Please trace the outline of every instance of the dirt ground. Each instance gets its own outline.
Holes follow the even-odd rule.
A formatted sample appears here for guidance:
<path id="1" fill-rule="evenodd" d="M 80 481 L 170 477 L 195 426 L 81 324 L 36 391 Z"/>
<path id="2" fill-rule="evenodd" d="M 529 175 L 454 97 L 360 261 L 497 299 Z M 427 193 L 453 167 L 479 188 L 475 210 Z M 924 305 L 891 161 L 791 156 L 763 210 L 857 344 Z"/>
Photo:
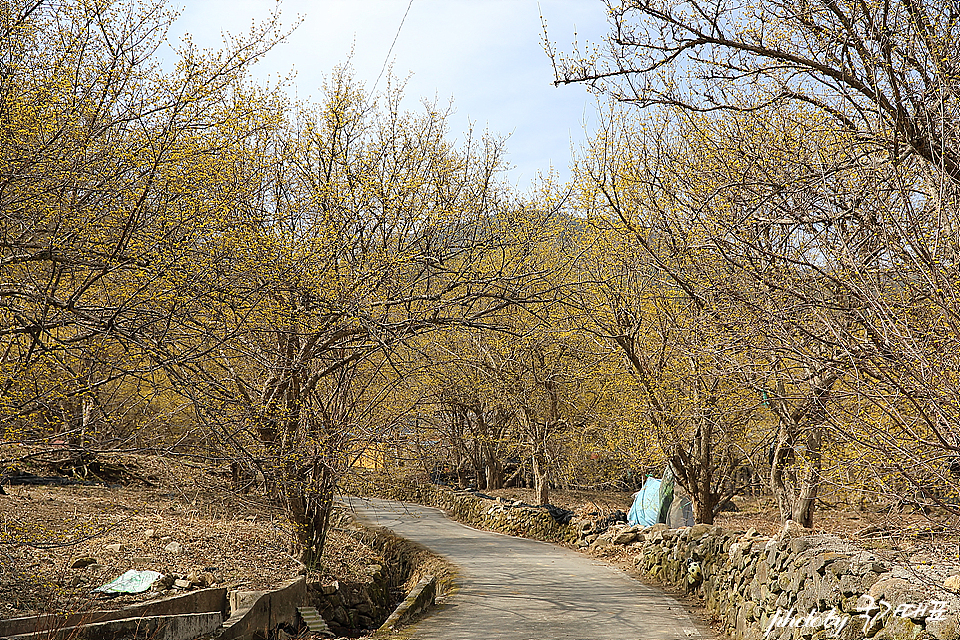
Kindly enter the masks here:
<path id="1" fill-rule="evenodd" d="M 152 458 L 128 457 L 122 463 L 157 485 L 153 487 L 86 485 L 46 486 L 4 486 L 6 495 L 0 495 L 0 619 L 46 612 L 66 612 L 116 608 L 183 591 L 163 589 L 159 581 L 152 591 L 135 595 L 107 595 L 93 591 L 131 569 L 150 570 L 183 578 L 206 576 L 205 585 L 256 590 L 275 587 L 297 575 L 302 566 L 288 554 L 291 535 L 287 525 L 259 495 L 242 496 L 230 491 L 222 472 L 200 465 Z M 376 553 L 347 531 L 334 530 L 330 533 L 320 571 L 310 576 L 312 580 L 355 579 L 364 567 L 377 561 Z M 92 564 L 76 568 L 79 559 Z"/>

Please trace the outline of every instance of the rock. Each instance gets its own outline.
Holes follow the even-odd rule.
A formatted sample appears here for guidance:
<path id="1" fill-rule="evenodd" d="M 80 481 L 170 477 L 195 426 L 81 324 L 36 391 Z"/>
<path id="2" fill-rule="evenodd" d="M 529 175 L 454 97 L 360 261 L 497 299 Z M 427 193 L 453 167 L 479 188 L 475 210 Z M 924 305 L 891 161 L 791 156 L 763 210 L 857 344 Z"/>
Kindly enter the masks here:
<path id="1" fill-rule="evenodd" d="M 782 539 L 809 535 L 813 533 L 813 531 L 802 526 L 792 520 L 787 520 L 784 525 L 778 537 Z"/>
<path id="2" fill-rule="evenodd" d="M 342 606 L 337 606 L 333 611 L 331 615 L 334 621 L 335 621 L 341 625 L 349 624 L 349 618 L 347 610 Z"/>
<path id="3" fill-rule="evenodd" d="M 177 554 L 181 552 L 182 547 L 179 543 L 174 541 L 175 542 L 171 542 L 164 547 L 164 551 L 171 553 Z"/>
<path id="4" fill-rule="evenodd" d="M 954 574 L 946 578 L 943 583 L 943 587 L 948 590 L 953 592 L 960 593 L 960 575 Z"/>
<path id="5" fill-rule="evenodd" d="M 938 640 L 954 640 L 960 636 L 960 618 L 955 612 L 947 615 L 938 617 L 945 618 L 941 620 L 935 620 L 927 619 L 925 625 L 926 631 L 931 635 Z"/>
<path id="6" fill-rule="evenodd" d="M 161 575 L 154 583 L 152 587 L 154 591 L 163 592 L 167 591 L 171 589 L 176 578 L 172 575 L 169 574 L 165 575 Z"/>
<path id="7" fill-rule="evenodd" d="M 848 559 L 850 557 L 845 554 L 833 551 L 827 551 L 817 555 L 808 561 L 805 568 L 812 574 L 814 572 L 818 572 L 834 562 Z"/>
<path id="8" fill-rule="evenodd" d="M 814 542 L 801 537 L 801 538 L 790 539 L 789 544 L 789 548 L 794 555 L 798 555 L 813 547 L 815 543 Z M 807 560 L 798 557 L 794 562 L 798 566 Z"/>
<path id="9" fill-rule="evenodd" d="M 891 603 L 912 603 L 923 602 L 927 599 L 927 595 L 919 586 L 907 580 L 896 578 L 886 578 L 878 581 L 870 587 L 868 594 L 877 601 L 884 600 Z"/>
<path id="10" fill-rule="evenodd" d="M 97 564 L 97 559 L 89 556 L 76 559 L 71 565 L 71 568 L 76 569 L 80 569 L 88 567 Z"/>
<path id="11" fill-rule="evenodd" d="M 697 524 L 690 528 L 689 534 L 691 539 L 697 540 L 703 536 L 711 531 L 712 525 L 701 524 Z"/>
<path id="12" fill-rule="evenodd" d="M 104 546 L 104 550 L 114 554 L 120 554 L 125 549 L 121 543 L 114 543 L 110 544 Z"/>
<path id="13" fill-rule="evenodd" d="M 323 595 L 332 595 L 338 592 L 340 586 L 338 581 L 335 581 L 331 584 L 322 586 L 321 591 Z"/>
<path id="14" fill-rule="evenodd" d="M 625 545 L 630 544 L 636 541 L 638 537 L 638 533 L 634 530 L 630 529 L 626 529 L 616 534 L 612 539 L 612 543 L 616 545 Z"/>
<path id="15" fill-rule="evenodd" d="M 738 506 L 734 503 L 732 499 L 728 499 L 721 504 L 718 511 L 725 512 L 739 512 Z"/>
<path id="16" fill-rule="evenodd" d="M 188 590 L 192 588 L 193 584 L 189 580 L 183 579 L 178 579 L 173 582 L 173 587 L 179 589 Z"/>
<path id="17" fill-rule="evenodd" d="M 156 531 L 153 529 L 146 529 L 143 533 L 144 537 L 148 539 L 153 539 L 157 538 Z"/>
<path id="18" fill-rule="evenodd" d="M 919 637 L 923 631 L 923 627 L 904 617 L 895 616 L 888 619 L 881 630 L 874 636 L 878 640 L 912 640 Z"/>

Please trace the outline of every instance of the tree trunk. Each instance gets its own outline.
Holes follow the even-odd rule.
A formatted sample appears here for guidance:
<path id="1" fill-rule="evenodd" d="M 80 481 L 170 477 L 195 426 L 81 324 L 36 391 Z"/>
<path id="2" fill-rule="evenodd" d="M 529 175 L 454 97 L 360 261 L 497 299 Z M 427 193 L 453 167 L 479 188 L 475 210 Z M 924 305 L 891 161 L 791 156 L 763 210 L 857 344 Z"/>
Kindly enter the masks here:
<path id="1" fill-rule="evenodd" d="M 537 504 L 541 505 L 545 505 L 549 504 L 549 466 L 547 465 L 545 457 L 542 452 L 535 451 L 532 457 L 532 461 L 535 484 L 535 488 Z"/>
<path id="2" fill-rule="evenodd" d="M 502 467 L 496 456 L 492 446 L 484 446 L 486 477 L 486 489 L 490 490 L 503 488 L 503 480 Z"/>
<path id="3" fill-rule="evenodd" d="M 287 512 L 294 526 L 294 532 L 301 562 L 309 569 L 315 568 L 321 559 L 333 506 L 334 490 L 333 475 L 330 469 L 316 460 L 306 477 L 293 475 L 299 470 L 288 469 L 288 479 L 284 481 L 284 495 Z"/>
<path id="4" fill-rule="evenodd" d="M 715 503 L 708 491 L 706 496 L 701 494 L 698 498 L 691 495 L 691 501 L 693 504 L 694 518 L 696 523 L 701 524 L 706 524 L 710 525 L 714 524 L 714 509 Z"/>
<path id="5" fill-rule="evenodd" d="M 800 484 L 798 497 L 794 506 L 792 517 L 798 524 L 807 528 L 813 527 L 816 500 L 819 492 L 822 463 L 822 428 L 814 428 L 809 431 L 806 439 L 805 464 L 806 468 Z"/>
<path id="6" fill-rule="evenodd" d="M 776 499 L 782 523 L 792 518 L 793 508 L 793 498 L 792 489 L 788 483 L 788 466 L 793 462 L 793 434 L 789 424 L 788 426 L 781 417 L 778 434 L 773 453 L 771 463 L 770 487 Z"/>
<path id="7" fill-rule="evenodd" d="M 713 524 L 715 508 L 718 504 L 721 493 L 714 485 L 714 427 L 710 421 L 704 421 L 698 427 L 689 444 L 681 442 L 675 448 L 676 453 L 670 458 L 670 463 L 676 474 L 675 481 L 688 492 L 693 506 L 695 522 L 705 524 Z M 732 473 L 734 469 L 727 470 Z"/>
<path id="8" fill-rule="evenodd" d="M 826 403 L 839 376 L 836 372 L 811 375 L 813 388 L 806 402 L 801 406 L 791 411 L 783 399 L 786 395 L 782 382 L 778 383 L 777 394 L 771 401 L 771 407 L 778 416 L 778 433 L 771 461 L 771 489 L 777 499 L 782 521 L 793 520 L 804 527 L 812 528 L 816 502 L 821 482 L 822 451 L 824 431 L 821 425 L 826 421 Z M 802 473 L 798 478 L 796 461 L 798 440 L 805 433 Z"/>
<path id="9" fill-rule="evenodd" d="M 782 424 L 775 448 L 771 468 L 771 488 L 777 499 L 782 521 L 792 520 L 807 528 L 813 527 L 816 500 L 819 492 L 822 463 L 822 429 L 818 427 L 808 428 L 806 439 L 802 475 L 798 478 L 795 470 L 791 469 L 795 458 L 793 430 Z"/>

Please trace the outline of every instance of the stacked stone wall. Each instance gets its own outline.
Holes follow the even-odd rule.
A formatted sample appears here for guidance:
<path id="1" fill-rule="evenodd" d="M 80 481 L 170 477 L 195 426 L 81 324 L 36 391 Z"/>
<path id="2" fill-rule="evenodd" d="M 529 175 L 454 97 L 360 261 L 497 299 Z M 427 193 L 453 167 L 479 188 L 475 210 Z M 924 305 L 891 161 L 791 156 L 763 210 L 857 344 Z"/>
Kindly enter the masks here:
<path id="1" fill-rule="evenodd" d="M 822 640 L 826 638 L 893 640 L 960 640 L 960 597 L 945 585 L 957 585 L 960 566 L 947 565 L 915 566 L 893 564 L 834 535 L 818 535 L 789 523 L 777 537 L 764 537 L 752 530 L 745 532 L 704 525 L 671 530 L 660 524 L 648 528 L 616 526 L 590 545 L 594 549 L 623 544 L 635 553 L 634 560 L 639 572 L 670 586 L 701 597 L 707 609 L 714 614 L 728 633 L 741 640 Z"/>
<path id="2" fill-rule="evenodd" d="M 396 589 L 400 576 L 380 565 L 370 565 L 367 569 L 371 577 L 370 581 L 337 581 L 330 584 L 312 583 L 308 584 L 308 596 L 312 605 L 316 607 L 331 630 L 340 635 L 352 636 L 378 628 L 404 596 Z"/>
<path id="3" fill-rule="evenodd" d="M 558 520 L 546 508 L 479 496 L 474 492 L 452 489 L 432 484 L 398 484 L 377 492 L 375 496 L 440 508 L 460 522 L 480 528 L 517 536 L 558 543 L 573 544 L 578 540 L 579 530 L 572 522 L 564 523 Z"/>

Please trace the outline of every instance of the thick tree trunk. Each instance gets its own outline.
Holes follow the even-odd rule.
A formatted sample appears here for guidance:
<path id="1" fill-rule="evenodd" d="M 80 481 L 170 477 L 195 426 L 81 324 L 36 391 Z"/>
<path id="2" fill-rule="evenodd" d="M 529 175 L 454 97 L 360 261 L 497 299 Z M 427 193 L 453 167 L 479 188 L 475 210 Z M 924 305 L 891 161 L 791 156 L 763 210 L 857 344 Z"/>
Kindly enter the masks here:
<path id="1" fill-rule="evenodd" d="M 771 461 L 770 487 L 776 499 L 782 522 L 792 519 L 793 507 L 793 494 L 788 482 L 788 468 L 793 462 L 793 446 L 792 429 L 781 420 L 780 426 Z"/>
<path id="2" fill-rule="evenodd" d="M 535 451 L 532 457 L 532 461 L 535 484 L 535 488 L 537 504 L 544 505 L 549 504 L 549 467 L 542 452 Z"/>
<path id="3" fill-rule="evenodd" d="M 492 446 L 488 446 L 484 448 L 486 477 L 486 489 L 490 490 L 503 488 L 503 479 L 502 466 L 496 456 Z"/>
<path id="4" fill-rule="evenodd" d="M 813 527 L 816 500 L 819 492 L 822 466 L 822 429 L 816 427 L 808 432 L 806 440 L 805 463 L 806 468 L 800 483 L 799 492 L 793 511 L 793 519 L 799 524 L 807 528 Z"/>
<path id="5" fill-rule="evenodd" d="M 702 495 L 698 498 L 690 497 L 693 504 L 694 518 L 696 523 L 714 525 L 714 505 L 710 495 L 706 496 Z"/>
<path id="6" fill-rule="evenodd" d="M 294 533 L 301 562 L 309 569 L 315 568 L 321 559 L 329 525 L 329 520 L 332 512 L 334 493 L 333 475 L 329 468 L 316 461 L 306 477 L 294 477 L 284 483 L 284 495 L 288 514 L 294 526 Z M 291 468 L 290 472 L 297 473 Z"/>
<path id="7" fill-rule="evenodd" d="M 813 528 L 816 501 L 819 491 L 822 466 L 822 429 L 818 427 L 808 428 L 802 464 L 802 474 L 798 477 L 795 469 L 791 468 L 795 461 L 795 446 L 794 431 L 791 426 L 782 424 L 774 451 L 771 469 L 771 488 L 777 500 L 782 521 L 792 520 L 807 528 Z"/>
<path id="8" fill-rule="evenodd" d="M 681 442 L 676 448 L 676 453 L 671 459 L 671 465 L 676 473 L 675 481 L 689 493 L 693 507 L 695 522 L 705 524 L 713 524 L 715 507 L 718 503 L 720 493 L 714 485 L 714 459 L 713 426 L 711 422 L 705 420 L 697 429 L 688 446 Z"/>
<path id="9" fill-rule="evenodd" d="M 771 460 L 770 487 L 776 497 L 783 521 L 792 520 L 810 529 L 813 525 L 816 501 L 821 483 L 823 437 L 824 431 L 822 425 L 826 420 L 826 404 L 839 377 L 836 371 L 811 375 L 813 387 L 806 402 L 799 407 L 791 409 L 783 399 L 786 395 L 783 384 L 779 384 L 776 397 L 772 398 L 771 405 L 778 417 L 778 432 Z M 797 460 L 797 449 L 801 435 L 805 437 L 802 460 Z"/>

